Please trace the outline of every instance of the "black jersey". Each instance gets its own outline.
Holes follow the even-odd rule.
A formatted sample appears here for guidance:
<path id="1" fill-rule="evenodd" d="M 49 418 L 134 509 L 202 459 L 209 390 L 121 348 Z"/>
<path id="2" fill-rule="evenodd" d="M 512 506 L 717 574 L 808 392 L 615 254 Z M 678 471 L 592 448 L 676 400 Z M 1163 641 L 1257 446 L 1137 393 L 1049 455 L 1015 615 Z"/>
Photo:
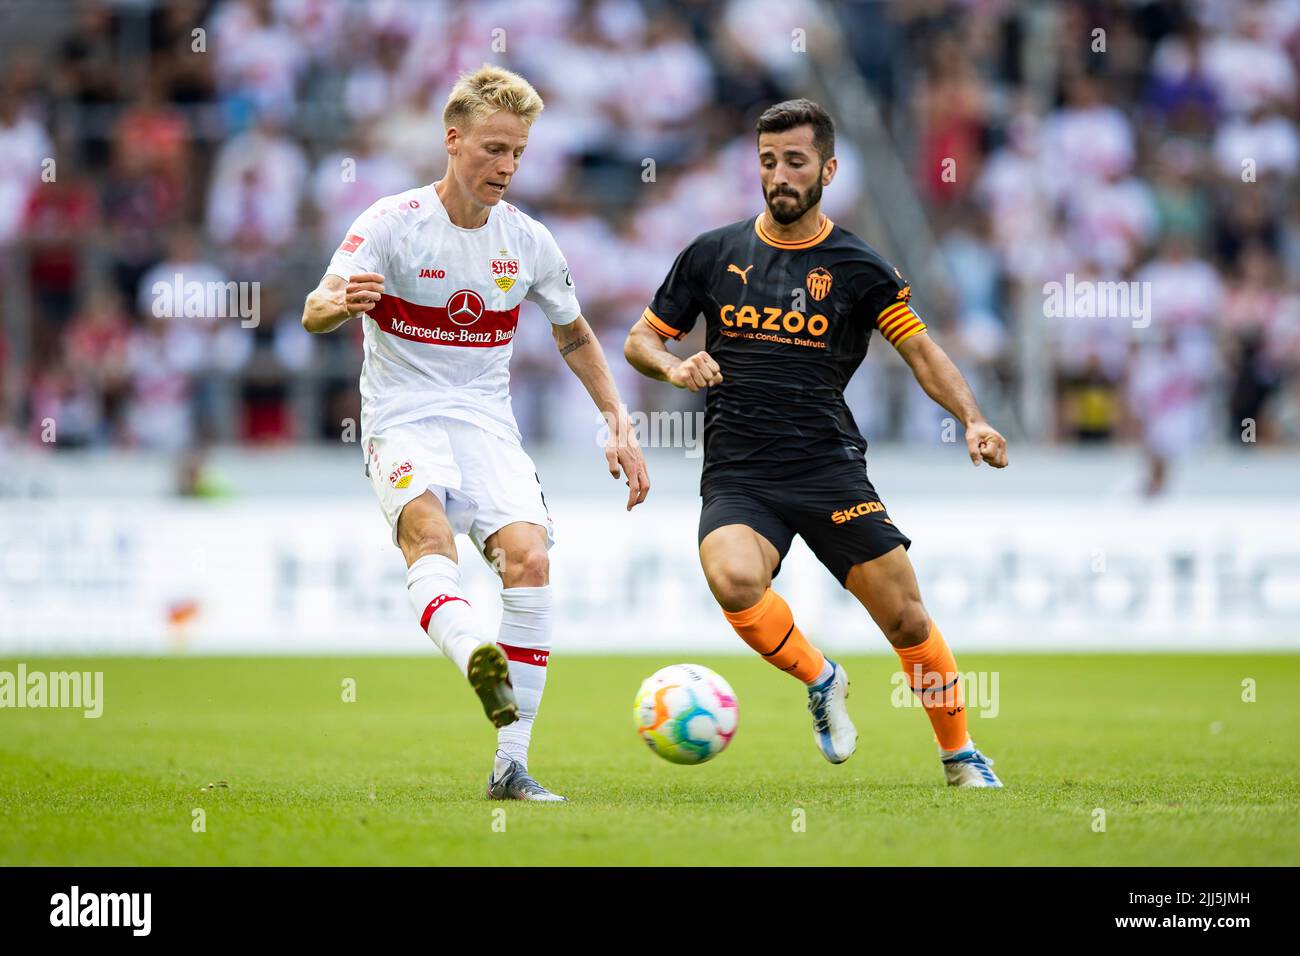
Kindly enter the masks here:
<path id="1" fill-rule="evenodd" d="M 873 328 L 896 347 L 926 327 L 909 305 L 910 287 L 898 270 L 856 236 L 825 218 L 817 235 L 803 242 L 783 242 L 765 233 L 761 215 L 701 234 L 681 252 L 643 317 L 660 334 L 680 340 L 703 313 L 707 324 L 706 349 L 719 365 L 724 382 L 707 390 L 702 484 L 730 478 L 767 480 L 810 477 L 829 466 L 864 462 L 866 444 L 844 400 L 844 388 L 864 358 Z"/>

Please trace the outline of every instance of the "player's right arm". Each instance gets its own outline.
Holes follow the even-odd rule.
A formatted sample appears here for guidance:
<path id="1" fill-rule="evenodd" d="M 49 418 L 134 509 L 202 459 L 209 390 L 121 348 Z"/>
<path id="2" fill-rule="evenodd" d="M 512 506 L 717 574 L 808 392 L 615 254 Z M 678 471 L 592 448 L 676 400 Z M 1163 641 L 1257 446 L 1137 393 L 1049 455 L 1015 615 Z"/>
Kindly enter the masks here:
<path id="1" fill-rule="evenodd" d="M 635 369 L 646 376 L 697 392 L 701 389 L 721 383 L 723 379 L 718 363 L 703 350 L 685 358 L 680 358 L 669 351 L 666 345 L 668 339 L 681 339 L 694 325 L 701 310 L 697 293 L 699 282 L 696 263 L 702 254 L 699 238 L 681 251 L 649 306 L 629 332 L 624 345 L 624 357 Z"/>
<path id="2" fill-rule="evenodd" d="M 700 351 L 685 359 L 677 357 L 666 348 L 667 337 L 653 327 L 644 316 L 630 330 L 625 342 L 624 351 L 625 358 L 636 370 L 651 378 L 668 382 L 680 388 L 686 388 L 694 392 L 706 387 L 719 384 L 723 379 L 717 362 L 705 351 Z"/>
<path id="3" fill-rule="evenodd" d="M 310 332 L 319 334 L 333 331 L 354 315 L 364 314 L 374 308 L 384 294 L 384 272 L 389 269 L 391 254 L 400 230 L 401 212 L 412 207 L 411 200 L 396 206 L 397 197 L 386 197 L 375 202 L 355 219 L 342 242 L 334 252 L 321 282 L 306 298 L 301 324 Z"/>
<path id="4" fill-rule="evenodd" d="M 384 292 L 384 277 L 377 273 L 356 273 L 345 279 L 340 275 L 326 274 L 317 287 L 307 296 L 302 317 L 302 324 L 307 331 L 318 334 L 331 332 L 355 315 L 362 314 L 374 308 Z"/>

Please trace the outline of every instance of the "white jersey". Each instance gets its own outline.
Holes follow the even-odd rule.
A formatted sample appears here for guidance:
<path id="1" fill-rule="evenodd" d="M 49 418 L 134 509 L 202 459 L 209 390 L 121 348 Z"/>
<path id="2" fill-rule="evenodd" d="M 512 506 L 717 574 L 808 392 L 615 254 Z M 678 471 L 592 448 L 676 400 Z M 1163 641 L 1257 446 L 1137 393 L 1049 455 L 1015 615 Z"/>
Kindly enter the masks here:
<path id="1" fill-rule="evenodd" d="M 513 442 L 520 440 L 508 390 L 510 357 L 520 306 L 525 297 L 539 306 L 553 325 L 565 325 L 577 319 L 580 309 L 568 267 L 550 231 L 505 201 L 490 209 L 486 224 L 473 230 L 454 226 L 432 184 L 378 200 L 357 218 L 326 270 L 345 279 L 370 271 L 384 276 L 384 295 L 364 319 L 364 361 L 360 379 L 363 441 L 392 426 L 433 416 L 462 420 Z"/>

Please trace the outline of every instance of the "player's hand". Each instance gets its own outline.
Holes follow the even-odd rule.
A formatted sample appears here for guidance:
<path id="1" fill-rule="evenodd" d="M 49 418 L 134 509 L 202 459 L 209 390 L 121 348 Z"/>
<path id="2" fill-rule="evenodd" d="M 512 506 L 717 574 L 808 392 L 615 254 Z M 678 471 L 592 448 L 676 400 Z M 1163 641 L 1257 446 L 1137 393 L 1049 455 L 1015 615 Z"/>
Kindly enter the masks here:
<path id="1" fill-rule="evenodd" d="M 683 360 L 668 373 L 668 381 L 675 386 L 696 392 L 703 388 L 719 384 L 724 380 L 716 361 L 703 350 Z"/>
<path id="2" fill-rule="evenodd" d="M 995 468 L 1003 468 L 1008 464 L 1006 439 L 986 422 L 977 422 L 967 426 L 966 437 L 969 454 L 974 465 L 978 466 L 982 460 Z"/>
<path id="3" fill-rule="evenodd" d="M 359 273 L 351 276 L 342 294 L 342 307 L 346 309 L 350 316 L 365 313 L 373 309 L 384 292 L 384 277 L 377 273 Z"/>
<path id="4" fill-rule="evenodd" d="M 643 455 L 625 409 L 620 409 L 618 414 L 610 424 L 609 435 L 605 444 L 605 454 L 610 474 L 617 479 L 621 474 L 626 476 L 629 491 L 627 511 L 644 501 L 650 489 L 650 484 Z M 612 418 L 607 414 L 607 422 Z"/>

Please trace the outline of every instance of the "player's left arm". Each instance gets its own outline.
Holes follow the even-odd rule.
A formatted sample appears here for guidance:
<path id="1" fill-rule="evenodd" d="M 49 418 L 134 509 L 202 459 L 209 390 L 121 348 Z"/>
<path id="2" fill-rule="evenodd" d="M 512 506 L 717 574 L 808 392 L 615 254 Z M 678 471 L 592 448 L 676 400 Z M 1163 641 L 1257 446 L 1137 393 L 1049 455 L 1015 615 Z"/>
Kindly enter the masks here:
<path id="1" fill-rule="evenodd" d="M 650 485 L 643 455 L 601 346 L 594 332 L 583 316 L 579 316 L 570 323 L 551 326 L 553 335 L 560 353 L 574 374 L 582 383 L 605 419 L 609 434 L 605 444 L 605 454 L 611 475 L 618 479 L 621 470 L 626 477 L 629 490 L 627 506 L 628 511 L 646 499 Z"/>
<path id="2" fill-rule="evenodd" d="M 927 395 L 965 425 L 965 435 L 971 460 L 976 466 L 982 460 L 996 468 L 1006 467 L 1007 461 L 1007 450 L 1005 438 L 985 421 L 968 384 L 955 365 L 939 345 L 926 332 L 922 331 L 908 337 L 897 345 L 897 349 L 912 370 L 916 379 Z"/>

